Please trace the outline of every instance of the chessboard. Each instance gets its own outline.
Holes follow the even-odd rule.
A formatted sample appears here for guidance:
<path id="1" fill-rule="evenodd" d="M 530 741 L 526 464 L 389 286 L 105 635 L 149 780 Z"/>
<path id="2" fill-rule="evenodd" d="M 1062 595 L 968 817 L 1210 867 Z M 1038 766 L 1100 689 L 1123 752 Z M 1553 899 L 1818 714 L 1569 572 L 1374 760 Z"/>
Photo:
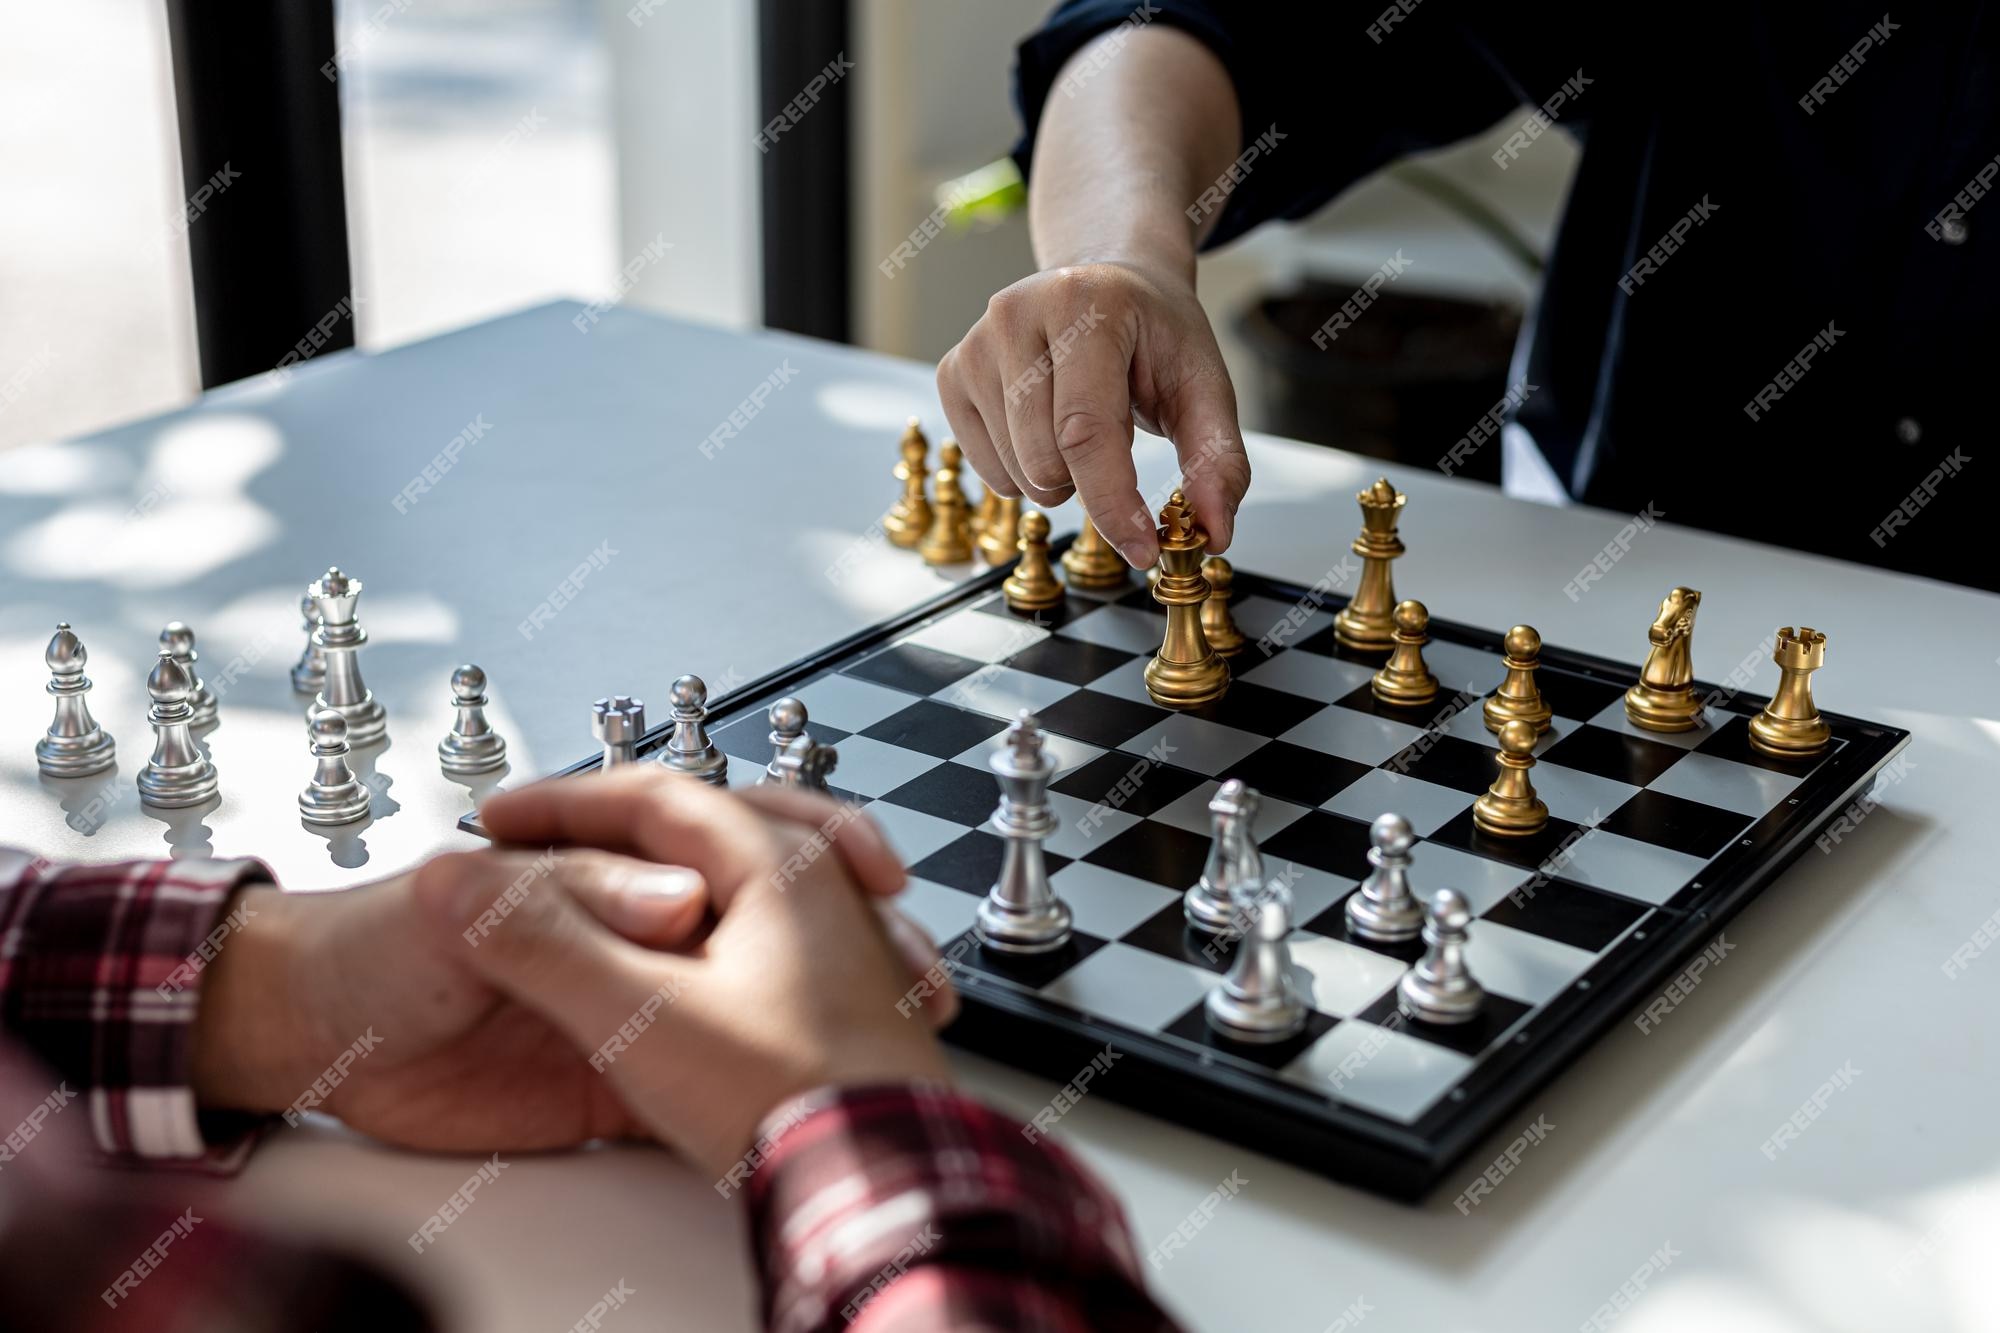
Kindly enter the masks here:
<path id="1" fill-rule="evenodd" d="M 1501 632 L 1432 620 L 1424 656 L 1442 686 L 1432 705 L 1405 711 L 1374 698 L 1369 679 L 1382 660 L 1338 646 L 1332 624 L 1343 597 L 1238 572 L 1234 615 L 1250 644 L 1232 660 L 1233 683 L 1219 703 L 1179 714 L 1151 703 L 1141 673 L 1161 641 L 1165 615 L 1141 581 L 1099 595 L 1069 590 L 1062 606 L 1029 619 L 1006 608 L 997 568 L 929 604 L 712 702 L 709 729 L 737 787 L 758 782 L 771 755 L 766 707 L 787 694 L 806 703 L 813 739 L 837 748 L 833 793 L 866 807 L 909 862 L 911 882 L 899 904 L 932 932 L 964 1004 L 947 1040 L 1063 1082 L 1097 1062 L 1090 1092 L 1395 1198 L 1416 1199 L 1600 1035 L 1646 1000 L 1857 797 L 1908 739 L 1907 732 L 1827 712 L 1833 742 L 1809 760 L 1775 759 L 1750 747 L 1747 723 L 1768 700 L 1698 684 L 1708 724 L 1682 735 L 1641 731 L 1626 719 L 1621 698 L 1638 668 L 1544 646 L 1538 683 L 1555 719 L 1536 745 L 1532 784 L 1551 810 L 1547 830 L 1527 838 L 1497 839 L 1475 828 L 1471 806 L 1495 774 L 1496 743 L 1478 704 L 1502 680 Z M 1240 778 L 1262 795 L 1255 831 L 1267 875 L 1290 886 L 1294 972 L 1311 1009 L 1304 1032 L 1276 1045 L 1239 1045 L 1210 1030 L 1203 999 L 1230 969 L 1233 945 L 1185 927 L 1182 894 L 1199 879 L 1210 847 L 1208 801 L 1225 778 Z M 1388 810 L 1406 816 L 1418 836 L 1409 877 L 1420 899 L 1447 885 L 1465 896 L 1474 915 L 1466 956 L 1488 999 L 1473 1023 L 1436 1027 L 1398 1012 L 1396 983 L 1423 947 L 1371 944 L 1348 935 L 1343 903 L 1368 871 L 1369 823 Z M 1074 938 L 1055 953 L 1011 956 L 984 948 L 970 929 L 1000 865 L 1003 840 L 987 827 L 998 795 L 987 757 L 1021 709 L 1035 713 L 1058 769 L 1048 795 L 1061 824 L 1045 846 L 1052 885 L 1074 913 Z M 640 743 L 641 758 L 664 746 L 671 725 L 656 725 Z"/>

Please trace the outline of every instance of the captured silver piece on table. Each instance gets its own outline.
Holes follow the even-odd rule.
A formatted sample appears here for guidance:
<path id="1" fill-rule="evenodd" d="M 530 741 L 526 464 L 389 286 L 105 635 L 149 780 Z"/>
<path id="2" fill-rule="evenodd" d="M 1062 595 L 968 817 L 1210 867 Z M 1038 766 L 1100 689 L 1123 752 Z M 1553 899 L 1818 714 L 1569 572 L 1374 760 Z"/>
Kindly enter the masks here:
<path id="1" fill-rule="evenodd" d="M 93 685 L 85 673 L 88 653 L 67 622 L 59 623 L 45 653 L 45 662 L 52 676 L 45 690 L 56 699 L 53 720 L 34 748 L 39 771 L 48 776 L 62 778 L 85 776 L 116 767 L 114 739 L 96 723 L 85 699 Z"/>
<path id="2" fill-rule="evenodd" d="M 634 763 L 637 759 L 637 745 L 645 730 L 645 706 L 642 700 L 626 695 L 597 699 L 592 706 L 593 719 L 592 723 L 593 735 L 603 747 L 603 767 L 607 769 L 620 765 Z"/>
<path id="3" fill-rule="evenodd" d="M 319 624 L 317 604 L 309 592 L 301 597 L 300 608 L 302 627 L 306 642 L 300 658 L 290 670 L 293 692 L 314 696 L 323 686 L 326 675 L 325 657 L 314 637 Z"/>
<path id="4" fill-rule="evenodd" d="M 1031 712 L 1023 709 L 987 762 L 1000 782 L 1001 796 L 990 826 L 1006 840 L 999 875 L 977 910 L 975 930 L 984 946 L 1005 952 L 1038 953 L 1062 948 L 1072 937 L 1072 912 L 1058 897 L 1048 879 L 1043 844 L 1054 832 L 1058 822 L 1045 794 L 1056 767 L 1045 751 L 1044 735 Z"/>
<path id="5" fill-rule="evenodd" d="M 486 691 L 487 679 L 483 670 L 475 664 L 464 664 L 455 669 L 449 681 L 456 715 L 452 729 L 437 745 L 441 767 L 448 773 L 464 775 L 492 772 L 506 765 L 507 746 L 504 739 L 491 728 L 485 713 L 489 701 Z"/>
<path id="6" fill-rule="evenodd" d="M 187 670 L 178 663 L 170 650 L 163 647 L 146 683 L 151 702 L 147 716 L 155 738 L 152 755 L 136 779 L 141 803 L 165 809 L 198 805 L 216 795 L 219 785 L 217 770 L 194 743 L 191 732 L 193 683 Z"/>
<path id="7" fill-rule="evenodd" d="M 386 712 L 363 682 L 357 654 L 369 637 L 356 618 L 357 603 L 364 586 L 361 580 L 350 578 L 335 566 L 307 588 L 316 608 L 320 623 L 312 638 L 325 659 L 326 679 L 315 701 L 315 708 L 332 708 L 346 720 L 348 745 L 359 748 L 379 740 L 386 734 Z"/>
<path id="8" fill-rule="evenodd" d="M 197 669 L 198 655 L 195 646 L 195 634 L 191 627 L 180 621 L 172 621 L 164 627 L 160 636 L 160 646 L 170 651 L 176 661 L 188 674 L 194 685 L 188 701 L 192 712 L 191 727 L 201 729 L 215 724 L 218 718 L 218 700 L 214 693 L 200 677 Z"/>
<path id="9" fill-rule="evenodd" d="M 310 718 L 308 727 L 315 770 L 313 777 L 298 799 L 301 818 L 314 825 L 338 825 L 356 821 L 369 814 L 371 791 L 356 778 L 346 760 L 351 750 L 346 738 L 346 723 L 342 715 L 331 709 L 318 709 Z"/>

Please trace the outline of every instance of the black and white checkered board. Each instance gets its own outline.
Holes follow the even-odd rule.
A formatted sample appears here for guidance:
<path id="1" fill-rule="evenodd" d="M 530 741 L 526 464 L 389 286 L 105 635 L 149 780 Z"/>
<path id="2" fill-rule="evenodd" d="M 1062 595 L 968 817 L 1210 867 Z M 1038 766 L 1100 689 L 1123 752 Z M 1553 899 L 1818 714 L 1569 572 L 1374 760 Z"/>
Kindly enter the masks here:
<path id="1" fill-rule="evenodd" d="M 839 748 L 834 788 L 870 808 L 912 867 L 903 907 L 937 937 L 966 1003 L 952 1038 L 1006 1061 L 1066 1080 L 1108 1043 L 1122 1054 L 1092 1091 L 1386 1193 L 1412 1198 L 1671 972 L 1870 781 L 1907 733 L 1830 715 L 1837 739 L 1820 759 L 1790 764 L 1752 751 L 1745 727 L 1764 699 L 1739 696 L 1711 708 L 1712 727 L 1675 737 L 1637 731 L 1624 719 L 1621 696 L 1637 669 L 1547 649 L 1538 678 L 1555 716 L 1531 778 L 1552 812 L 1545 834 L 1506 842 L 1475 831 L 1470 808 L 1496 769 L 1477 701 L 1503 679 L 1498 635 L 1434 621 L 1426 658 L 1442 685 L 1438 702 L 1416 711 L 1386 708 L 1368 690 L 1375 664 L 1336 648 L 1331 619 L 1340 602 L 1239 572 L 1235 619 L 1250 639 L 1223 701 L 1182 715 L 1151 704 L 1140 673 L 1161 639 L 1164 614 L 1138 582 L 1106 599 L 1078 594 L 1034 623 L 1006 610 L 995 572 L 929 607 L 738 692 L 712 710 L 714 740 L 730 757 L 731 785 L 754 783 L 770 753 L 764 707 L 784 693 L 806 701 L 814 736 Z M 1296 907 L 1292 954 L 1313 1009 L 1304 1034 L 1279 1046 L 1235 1046 L 1208 1032 L 1202 999 L 1228 969 L 1232 951 L 1185 929 L 1180 904 L 1209 850 L 1207 800 L 1226 777 L 1241 777 L 1263 795 L 1257 831 L 1269 875 L 1288 880 Z M 1444 1029 L 1401 1018 L 1394 986 L 1416 952 L 1350 940 L 1342 905 L 1366 873 L 1367 823 L 1387 809 L 1406 815 L 1420 836 L 1411 875 L 1420 894 L 1448 885 L 1465 894 L 1476 916 L 1467 955 L 1490 1000 L 1475 1024 Z M 985 758 L 1020 708 L 1036 712 L 1060 769 L 1050 789 L 1060 828 L 1046 846 L 1052 882 L 1074 911 L 1075 940 L 1060 953 L 1023 960 L 981 949 L 968 930 L 1000 863 L 1002 840 L 986 828 L 998 792 Z M 658 727 L 641 752 L 665 743 Z"/>

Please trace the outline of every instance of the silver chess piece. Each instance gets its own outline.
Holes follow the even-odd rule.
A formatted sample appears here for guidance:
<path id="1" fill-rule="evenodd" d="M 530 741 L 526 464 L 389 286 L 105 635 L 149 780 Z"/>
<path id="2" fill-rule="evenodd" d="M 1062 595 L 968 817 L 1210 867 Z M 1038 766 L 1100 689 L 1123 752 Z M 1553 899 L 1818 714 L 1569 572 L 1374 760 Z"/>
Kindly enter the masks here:
<path id="1" fill-rule="evenodd" d="M 1048 880 L 1043 845 L 1056 829 L 1057 819 L 1046 798 L 1046 789 L 1056 769 L 1045 751 L 1044 735 L 1032 713 L 1023 709 L 987 762 L 999 781 L 1001 796 L 990 826 L 1006 840 L 1000 873 L 977 910 L 975 929 L 979 940 L 990 949 L 1016 953 L 1040 953 L 1062 948 L 1072 937 L 1072 912 L 1059 898 Z"/>
<path id="2" fill-rule="evenodd" d="M 1462 1024 L 1476 1017 L 1487 994 L 1468 969 L 1465 952 L 1472 916 L 1466 899 L 1454 889 L 1441 888 L 1431 897 L 1422 934 L 1427 947 L 1423 956 L 1402 978 L 1398 986 L 1399 1007 L 1412 1018 L 1436 1024 Z"/>
<path id="3" fill-rule="evenodd" d="M 202 729 L 215 724 L 218 718 L 218 698 L 198 675 L 194 630 L 184 622 L 172 621 L 164 627 L 160 636 L 160 645 L 171 652 L 178 664 L 188 673 L 193 685 L 189 701 L 192 712 L 191 726 L 195 729 Z"/>
<path id="4" fill-rule="evenodd" d="M 1241 935 L 1250 921 L 1244 912 L 1264 886 L 1261 856 L 1252 831 L 1260 803 L 1259 794 L 1239 779 L 1229 779 L 1219 787 L 1208 806 L 1212 821 L 1212 845 L 1200 879 L 1184 896 L 1184 914 L 1190 927 L 1217 935 Z"/>
<path id="5" fill-rule="evenodd" d="M 838 765 L 838 754 L 835 747 L 821 744 L 809 735 L 801 735 L 789 742 L 784 752 L 773 761 L 777 770 L 776 785 L 823 792 L 829 791 L 829 777 Z"/>
<path id="6" fill-rule="evenodd" d="M 321 623 L 313 633 L 313 642 L 325 659 L 326 679 L 314 701 L 315 708 L 331 708 L 345 718 L 349 746 L 362 747 L 380 740 L 386 733 L 386 711 L 363 682 L 358 660 L 358 650 L 368 642 L 368 635 L 356 619 L 356 606 L 364 586 L 361 580 L 351 578 L 335 566 L 307 587 Z"/>
<path id="7" fill-rule="evenodd" d="M 88 653 L 67 622 L 58 624 L 44 656 L 52 677 L 45 690 L 56 699 L 53 721 L 34 748 L 40 772 L 55 778 L 80 777 L 116 767 L 114 739 L 94 721 L 85 699 L 93 684 L 84 673 Z"/>
<path id="8" fill-rule="evenodd" d="M 645 707 L 643 701 L 625 694 L 597 700 L 593 703 L 593 735 L 603 746 L 603 769 L 637 762 L 637 746 L 645 730 Z"/>
<path id="9" fill-rule="evenodd" d="M 1254 924 L 1237 949 L 1235 960 L 1223 983 L 1210 991 L 1203 1006 L 1210 1026 L 1221 1035 L 1238 1042 L 1265 1043 L 1286 1040 L 1302 1030 L 1309 1014 L 1294 973 L 1288 938 L 1291 931 L 1291 898 L 1282 886 L 1272 886 L 1253 898 Z"/>
<path id="10" fill-rule="evenodd" d="M 346 760 L 350 752 L 345 718 L 333 709 L 316 709 L 308 723 L 312 754 L 316 762 L 314 775 L 298 798 L 301 819 L 315 825 L 338 825 L 353 822 L 366 816 L 370 810 L 371 790 L 356 778 Z"/>
<path id="11" fill-rule="evenodd" d="M 1380 815 L 1370 827 L 1371 848 L 1367 855 L 1372 869 L 1356 893 L 1348 898 L 1344 915 L 1350 935 L 1379 943 L 1398 943 L 1416 938 L 1424 924 L 1424 909 L 1412 891 L 1408 877 L 1415 837 L 1407 818 L 1393 812 Z"/>
<path id="12" fill-rule="evenodd" d="M 507 743 L 489 724 L 485 711 L 489 701 L 486 691 L 487 678 L 482 669 L 475 664 L 464 664 L 455 669 L 449 681 L 456 717 L 452 729 L 438 744 L 439 759 L 444 772 L 463 775 L 491 772 L 506 765 Z"/>
<path id="13" fill-rule="evenodd" d="M 670 689 L 673 729 L 658 761 L 669 770 L 682 773 L 718 787 L 727 787 L 727 759 L 711 741 L 706 730 L 706 685 L 698 676 L 684 675 L 675 680 Z"/>
<path id="14" fill-rule="evenodd" d="M 199 804 L 216 795 L 220 783 L 216 769 L 195 745 L 191 732 L 193 683 L 188 671 L 178 663 L 171 651 L 163 647 L 146 683 L 151 702 L 147 717 L 156 738 L 152 755 L 136 779 L 142 804 L 175 809 Z"/>
<path id="15" fill-rule="evenodd" d="M 299 660 L 290 671 L 293 690 L 297 693 L 315 695 L 323 687 L 326 676 L 325 656 L 313 637 L 319 623 L 317 605 L 309 593 L 302 596 L 300 602 L 302 629 L 306 637 L 306 644 Z"/>
<path id="16" fill-rule="evenodd" d="M 769 708 L 767 714 L 770 725 L 769 740 L 773 747 L 773 758 L 767 765 L 759 784 L 778 784 L 783 781 L 779 763 L 792 742 L 805 735 L 808 718 L 806 706 L 797 698 L 788 696 L 775 701 Z"/>

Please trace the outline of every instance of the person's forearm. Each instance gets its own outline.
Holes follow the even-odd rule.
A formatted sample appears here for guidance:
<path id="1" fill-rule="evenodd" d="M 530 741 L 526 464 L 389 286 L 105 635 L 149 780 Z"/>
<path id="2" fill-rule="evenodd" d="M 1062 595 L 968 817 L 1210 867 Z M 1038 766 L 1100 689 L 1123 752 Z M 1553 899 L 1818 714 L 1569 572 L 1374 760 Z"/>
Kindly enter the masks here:
<path id="1" fill-rule="evenodd" d="M 1120 27 L 1098 37 L 1072 57 L 1048 96 L 1036 141 L 1029 193 L 1031 233 L 1038 264 L 1044 269 L 1093 262 L 1128 262 L 1168 266 L 1192 282 L 1198 239 L 1215 223 L 1212 210 L 1199 226 L 1185 212 L 1230 165 L 1240 147 L 1240 113 L 1234 88 L 1222 62 L 1194 37 L 1168 27 Z"/>

